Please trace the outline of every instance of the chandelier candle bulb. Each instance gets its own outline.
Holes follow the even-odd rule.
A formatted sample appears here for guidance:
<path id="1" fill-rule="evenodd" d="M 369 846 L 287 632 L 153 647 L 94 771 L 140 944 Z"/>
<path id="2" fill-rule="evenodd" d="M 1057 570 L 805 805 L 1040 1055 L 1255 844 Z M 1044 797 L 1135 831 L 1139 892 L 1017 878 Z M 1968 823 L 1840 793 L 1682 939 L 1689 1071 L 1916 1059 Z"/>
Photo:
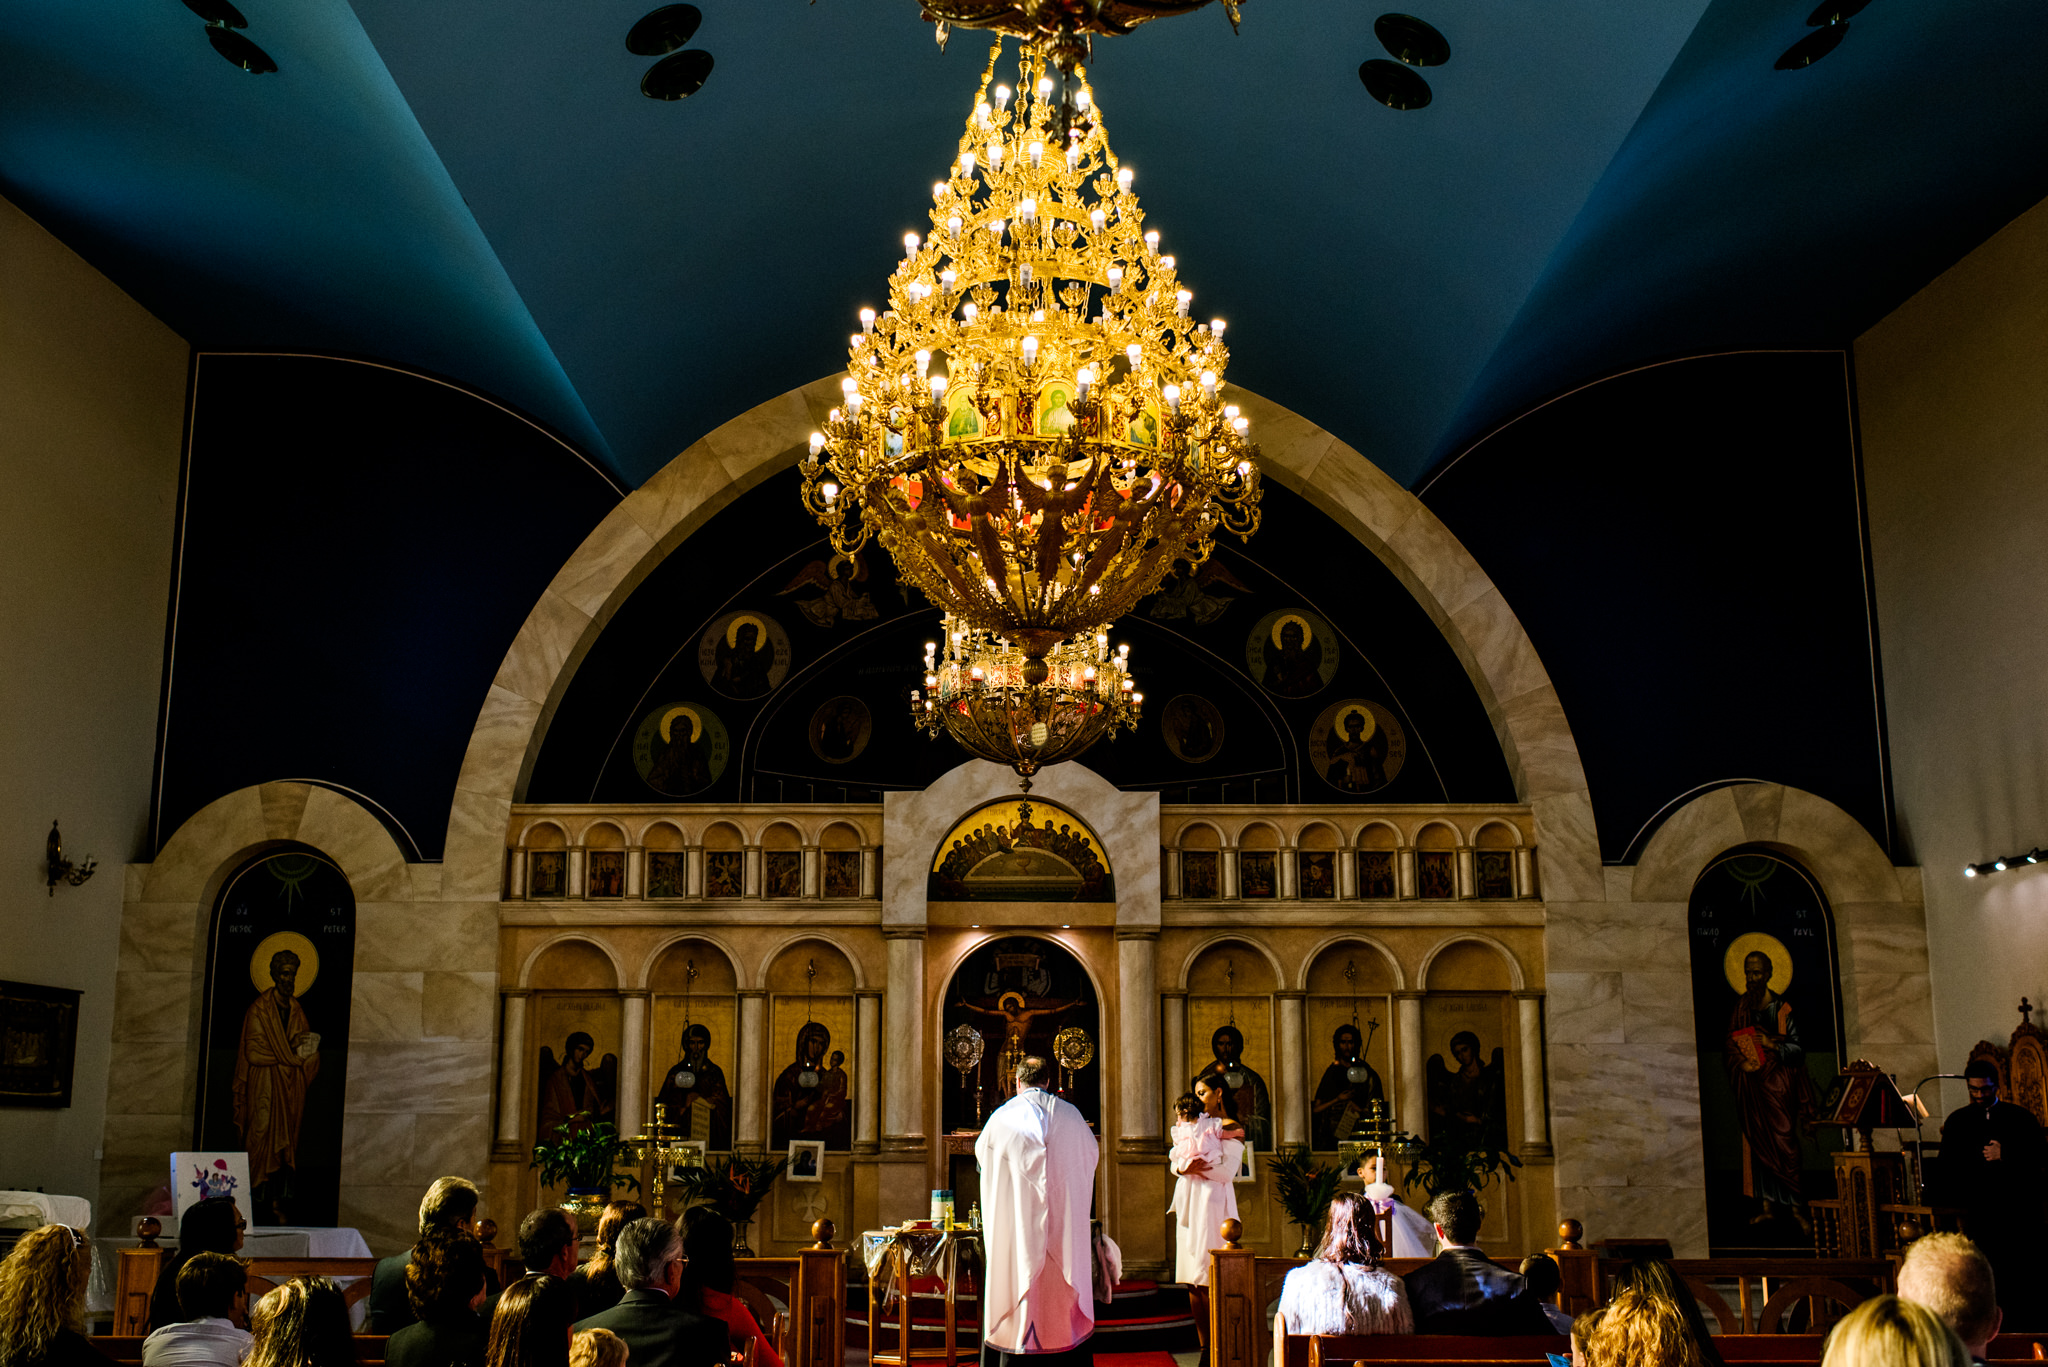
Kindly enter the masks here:
<path id="1" fill-rule="evenodd" d="M 1033 170 L 1040 169 L 1043 157 L 1044 146 L 1041 141 L 1034 140 L 1028 146 L 1028 157 L 1030 165 Z"/>
<path id="2" fill-rule="evenodd" d="M 1043 100 L 1050 96 L 1054 87 L 1053 80 L 1049 76 L 1040 78 L 1036 87 L 1038 98 Z"/>
<path id="3" fill-rule="evenodd" d="M 1116 182 L 1120 191 L 1126 193 L 1130 191 L 1134 177 L 1133 167 L 1123 166 L 1116 172 Z"/>
<path id="4" fill-rule="evenodd" d="M 859 312 L 859 318 L 864 333 L 872 333 L 876 319 L 876 312 L 871 308 L 862 308 Z"/>
<path id="5" fill-rule="evenodd" d="M 1142 236 L 1148 255 L 1156 256 L 1160 239 L 1160 233 L 1156 230 L 1149 230 Z"/>
<path id="6" fill-rule="evenodd" d="M 1199 381 L 1205 400 L 1213 402 L 1217 396 L 1218 378 L 1215 372 L 1211 370 L 1202 372 Z"/>
<path id="7" fill-rule="evenodd" d="M 1125 273 L 1123 268 L 1119 266 L 1111 266 L 1106 271 L 1107 288 L 1113 293 L 1121 290 Z"/>
<path id="8" fill-rule="evenodd" d="M 1025 336 L 1020 344 L 1020 348 L 1024 366 L 1029 368 L 1035 365 L 1039 347 L 1038 339 L 1033 336 Z"/>
<path id="9" fill-rule="evenodd" d="M 1002 143 L 996 139 L 991 139 L 985 150 L 989 166 L 992 171 L 1000 172 L 1003 159 L 1003 150 Z"/>
<path id="10" fill-rule="evenodd" d="M 1018 220 L 1021 225 L 1030 226 L 1036 220 L 1037 204 L 1034 198 L 1024 198 L 1018 206 Z"/>
<path id="11" fill-rule="evenodd" d="M 942 374 L 934 374 L 929 377 L 929 387 L 934 403 L 940 402 L 945 395 L 948 385 L 948 376 Z"/>
<path id="12" fill-rule="evenodd" d="M 948 191 L 948 185 L 944 182 L 935 182 L 932 188 L 933 197 L 935 202 L 942 202 Z"/>
<path id="13" fill-rule="evenodd" d="M 961 153 L 959 160 L 960 172 L 962 177 L 970 178 L 974 175 L 976 167 L 976 155 L 972 150 Z"/>
<path id="14" fill-rule="evenodd" d="M 1143 350 L 1141 344 L 1131 343 L 1126 348 L 1126 358 L 1133 373 L 1139 369 L 1142 361 Z"/>
<path id="15" fill-rule="evenodd" d="M 1080 143 L 1071 143 L 1066 149 L 1065 156 L 1070 172 L 1077 169 L 1082 155 Z"/>
<path id="16" fill-rule="evenodd" d="M 1188 316 L 1189 306 L 1193 297 L 1191 292 L 1184 289 L 1178 291 L 1176 295 L 1176 314 L 1183 317 Z"/>
<path id="17" fill-rule="evenodd" d="M 1176 384 L 1168 384 L 1163 388 L 1162 395 L 1171 413 L 1177 416 L 1180 408 L 1181 388 Z"/>
<path id="18" fill-rule="evenodd" d="M 932 354 L 926 350 L 919 350 L 915 356 L 915 363 L 918 375 L 922 379 L 927 374 Z"/>
<path id="19" fill-rule="evenodd" d="M 1006 110 L 1012 97 L 1013 93 L 1008 86 L 999 84 L 995 88 L 993 92 L 997 109 L 1001 111 Z"/>

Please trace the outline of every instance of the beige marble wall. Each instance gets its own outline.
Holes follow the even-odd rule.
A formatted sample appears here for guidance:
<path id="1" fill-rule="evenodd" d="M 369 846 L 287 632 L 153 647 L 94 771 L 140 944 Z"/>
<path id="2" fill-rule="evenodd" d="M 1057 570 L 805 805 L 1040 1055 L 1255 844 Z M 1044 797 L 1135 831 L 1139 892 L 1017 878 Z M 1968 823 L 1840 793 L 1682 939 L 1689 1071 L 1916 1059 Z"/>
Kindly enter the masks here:
<path id="1" fill-rule="evenodd" d="M 102 1172 L 104 1210 L 122 1223 L 148 1191 L 167 1179 L 167 1153 L 190 1145 L 196 1092 L 206 943 L 215 898 L 224 880 L 247 859 L 281 842 L 295 841 L 323 852 L 346 873 L 357 900 L 357 933 L 343 1145 L 341 1223 L 361 1228 L 377 1253 L 396 1251 L 410 1242 L 420 1193 L 435 1175 L 485 1173 L 497 1016 L 497 904 L 444 897 L 440 866 L 408 863 L 374 816 L 346 796 L 306 784 L 279 783 L 241 790 L 211 803 L 171 836 L 153 864 L 128 866 L 116 979 L 113 1069 Z"/>

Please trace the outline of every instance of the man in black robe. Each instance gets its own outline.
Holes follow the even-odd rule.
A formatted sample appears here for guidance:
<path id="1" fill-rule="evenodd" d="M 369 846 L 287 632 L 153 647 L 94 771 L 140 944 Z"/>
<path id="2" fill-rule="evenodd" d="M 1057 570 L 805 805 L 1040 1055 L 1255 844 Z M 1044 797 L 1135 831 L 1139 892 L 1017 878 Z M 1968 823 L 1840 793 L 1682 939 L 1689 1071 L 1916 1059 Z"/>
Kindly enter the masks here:
<path id="1" fill-rule="evenodd" d="M 1943 1123 L 1940 1185 L 1944 1202 L 1962 1209 L 1964 1230 L 1991 1262 L 1999 1302 L 2010 1328 L 2035 1328 L 2040 1322 L 2039 1302 L 2042 1265 L 2044 1163 L 2048 1165 L 2048 1149 L 2040 1124 L 2025 1107 L 2001 1100 L 1996 1065 L 1980 1057 L 1965 1068 L 1971 1103 L 1951 1113 Z"/>

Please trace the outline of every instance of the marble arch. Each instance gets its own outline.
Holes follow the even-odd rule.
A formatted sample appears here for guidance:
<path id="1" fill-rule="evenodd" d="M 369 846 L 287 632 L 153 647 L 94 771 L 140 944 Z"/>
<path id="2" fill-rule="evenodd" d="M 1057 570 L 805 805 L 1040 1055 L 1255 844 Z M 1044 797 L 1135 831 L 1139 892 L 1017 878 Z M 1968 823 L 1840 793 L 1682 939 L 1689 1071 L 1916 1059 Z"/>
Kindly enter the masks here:
<path id="1" fill-rule="evenodd" d="M 626 988 L 628 981 L 625 966 L 616 951 L 600 938 L 572 931 L 553 936 L 533 948 L 522 962 L 515 980 L 516 987 L 521 990 L 531 990 L 533 970 L 550 951 L 565 944 L 578 943 L 587 945 L 599 951 L 611 966 L 614 977 L 615 990 Z"/>
<path id="2" fill-rule="evenodd" d="M 730 945 L 710 928 L 687 927 L 657 942 L 641 961 L 637 974 L 628 986 L 629 990 L 640 991 L 647 990 L 655 967 L 668 952 L 677 946 L 689 942 L 699 942 L 711 945 L 723 955 L 732 971 L 735 983 L 743 989 L 746 985 L 746 974 L 737 955 Z"/>
<path id="3" fill-rule="evenodd" d="M 552 712 L 596 636 L 636 587 L 675 547 L 737 497 L 800 458 L 809 436 L 839 398 L 837 373 L 751 408 L 693 444 L 614 508 L 563 566 L 522 625 L 489 690 L 463 761 L 450 814 L 443 878 L 448 894 L 489 900 L 496 894 L 511 804 L 521 796 Z M 1447 528 L 1414 496 L 1355 450 L 1307 420 L 1246 390 L 1232 391 L 1259 434 L 1265 472 L 1321 508 L 1385 563 L 1435 621 L 1467 672 L 1492 720 L 1520 798 L 1535 810 L 1550 896 L 1595 902 L 1605 895 L 1587 783 L 1563 709 L 1533 646 L 1502 594 Z"/>
<path id="4" fill-rule="evenodd" d="M 1235 931 L 1220 931 L 1200 941 L 1190 948 L 1181 962 L 1176 981 L 1177 989 L 1184 992 L 1189 990 L 1192 968 L 1206 952 L 1220 944 L 1235 943 L 1257 951 L 1265 960 L 1273 972 L 1273 979 L 1276 984 L 1285 984 L 1287 980 L 1286 970 L 1274 951 L 1255 937 Z"/>
<path id="5" fill-rule="evenodd" d="M 761 954 L 750 981 L 742 977 L 743 989 L 767 990 L 769 970 L 781 955 L 793 945 L 809 940 L 816 940 L 829 945 L 841 955 L 848 965 L 852 975 L 856 992 L 866 990 L 869 986 L 860 955 L 842 939 L 823 928 L 804 927 L 775 942 Z"/>
<path id="6" fill-rule="evenodd" d="M 1499 939 L 1475 930 L 1461 929 L 1447 936 L 1429 949 L 1418 968 L 1417 980 L 1426 990 L 1429 985 L 1429 973 L 1432 965 L 1442 952 L 1458 943 L 1475 943 L 1493 950 L 1508 966 L 1511 990 L 1518 992 L 1526 990 L 1525 972 L 1517 956 Z"/>
<path id="7" fill-rule="evenodd" d="M 1291 986 L 1293 990 L 1306 992 L 1309 976 L 1318 961 L 1332 949 L 1349 943 L 1364 946 L 1378 953 L 1391 971 L 1394 991 L 1407 991 L 1406 976 L 1396 955 L 1380 940 L 1362 931 L 1345 930 L 1332 934 L 1312 945 L 1302 957 L 1299 970 Z"/>

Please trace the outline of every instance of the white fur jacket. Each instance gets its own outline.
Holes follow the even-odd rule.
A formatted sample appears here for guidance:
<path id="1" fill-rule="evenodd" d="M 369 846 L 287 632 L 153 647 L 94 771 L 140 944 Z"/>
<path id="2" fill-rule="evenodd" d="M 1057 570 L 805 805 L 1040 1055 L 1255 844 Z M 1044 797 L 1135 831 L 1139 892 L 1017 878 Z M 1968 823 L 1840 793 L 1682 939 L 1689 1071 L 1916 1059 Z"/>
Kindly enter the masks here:
<path id="1" fill-rule="evenodd" d="M 1402 1279 L 1388 1272 L 1358 1264 L 1340 1264 L 1318 1259 L 1290 1271 L 1284 1281 L 1278 1307 L 1288 1334 L 1412 1334 L 1413 1322 Z"/>

